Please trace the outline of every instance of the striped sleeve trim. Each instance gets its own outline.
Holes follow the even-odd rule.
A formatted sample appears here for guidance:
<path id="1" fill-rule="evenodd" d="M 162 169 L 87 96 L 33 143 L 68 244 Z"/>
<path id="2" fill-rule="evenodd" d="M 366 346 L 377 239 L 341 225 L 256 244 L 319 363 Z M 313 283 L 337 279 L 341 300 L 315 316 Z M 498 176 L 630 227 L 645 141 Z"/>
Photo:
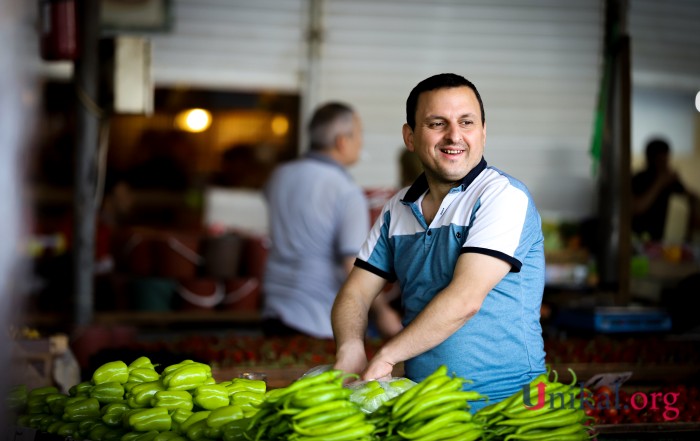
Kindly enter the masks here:
<path id="1" fill-rule="evenodd" d="M 522 262 L 515 258 L 504 253 L 490 249 L 478 247 L 464 247 L 461 249 L 461 253 L 478 253 L 491 256 L 502 260 L 506 262 L 512 266 L 510 272 L 520 272 L 522 266 Z"/>
<path id="2" fill-rule="evenodd" d="M 368 271 L 380 277 L 385 279 L 389 282 L 393 282 L 397 280 L 396 275 L 391 273 L 386 272 L 376 267 L 361 259 L 357 258 L 353 264 L 358 267 Z"/>

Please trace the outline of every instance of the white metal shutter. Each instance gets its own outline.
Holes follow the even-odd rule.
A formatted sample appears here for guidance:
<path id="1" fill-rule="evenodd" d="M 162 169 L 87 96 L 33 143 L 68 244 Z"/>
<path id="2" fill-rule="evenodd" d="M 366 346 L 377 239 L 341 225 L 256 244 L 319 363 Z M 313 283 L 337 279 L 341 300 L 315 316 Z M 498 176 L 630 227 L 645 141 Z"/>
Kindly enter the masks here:
<path id="1" fill-rule="evenodd" d="M 700 142 L 696 134 L 699 119 L 694 108 L 694 99 L 700 88 L 700 1 L 694 0 L 631 0 L 629 7 L 629 32 L 631 39 L 633 73 L 632 150 L 641 165 L 646 143 L 653 137 L 664 137 L 670 142 L 675 161 L 694 154 Z"/>
<path id="2" fill-rule="evenodd" d="M 181 84 L 189 86 L 212 88 L 231 88 L 261 91 L 268 89 L 298 91 L 302 67 L 306 61 L 305 48 L 305 38 L 307 14 L 307 0 L 173 0 L 174 20 L 172 33 L 153 35 L 153 72 L 155 85 L 166 85 Z"/>
<path id="3" fill-rule="evenodd" d="M 632 38 L 632 46 L 633 80 L 635 85 L 643 87 L 653 87 L 688 91 L 694 95 L 700 88 L 700 0 L 631 0 L 629 6 L 629 32 Z"/>
<path id="4" fill-rule="evenodd" d="M 530 188 L 541 211 L 568 218 L 579 218 L 594 210 L 595 183 L 589 154 L 594 112 L 599 85 L 603 24 L 603 5 L 600 1 L 580 0 L 562 2 L 558 0 L 440 0 L 429 2 L 418 0 L 326 0 L 324 7 L 325 32 L 321 58 L 320 100 L 341 99 L 352 103 L 361 113 L 365 130 L 365 158 L 351 170 L 358 182 L 365 186 L 392 187 L 398 184 L 398 154 L 402 145 L 401 128 L 405 120 L 405 101 L 411 88 L 422 79 L 435 73 L 452 72 L 462 74 L 476 84 L 485 102 L 488 133 L 485 155 L 488 162 L 520 179 Z"/>

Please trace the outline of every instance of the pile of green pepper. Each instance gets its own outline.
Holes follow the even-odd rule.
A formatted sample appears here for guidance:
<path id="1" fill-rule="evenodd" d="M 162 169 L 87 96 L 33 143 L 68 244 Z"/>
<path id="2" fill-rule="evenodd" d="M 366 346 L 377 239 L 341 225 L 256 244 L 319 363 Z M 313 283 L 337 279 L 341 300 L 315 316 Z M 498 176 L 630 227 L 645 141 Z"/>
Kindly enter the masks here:
<path id="1" fill-rule="evenodd" d="M 476 392 L 463 390 L 467 380 L 449 375 L 446 366 L 442 366 L 418 384 L 404 384 L 405 390 L 371 409 L 362 400 L 375 402 L 382 389 L 377 382 L 368 382 L 361 391 L 345 387 L 346 379 L 357 376 L 332 369 L 316 375 L 303 377 L 284 388 L 268 390 L 264 381 L 238 378 L 217 383 L 209 365 L 189 360 L 167 366 L 159 373 L 147 357 L 141 357 L 128 364 L 118 361 L 106 363 L 95 370 L 90 380 L 74 385 L 66 395 L 53 386 L 29 390 L 24 386 L 15 387 L 8 398 L 8 405 L 17 415 L 17 425 L 79 440 L 102 441 L 368 441 L 435 441 L 444 440 L 519 441 L 540 440 L 545 441 L 586 440 L 592 436 L 584 410 L 573 405 L 578 398 L 575 375 L 572 384 L 559 384 L 555 371 L 553 380 L 549 371 L 532 381 L 529 386 L 508 398 L 471 414 L 469 401 L 489 399 Z M 525 406 L 541 397 L 542 382 L 547 391 L 547 404 L 536 408 Z M 551 405 L 557 397 L 561 400 L 558 406 Z"/>
<path id="2" fill-rule="evenodd" d="M 467 380 L 456 376 L 450 376 L 446 366 L 442 365 L 425 379 L 397 397 L 387 401 L 369 417 L 379 428 L 377 432 L 383 440 L 396 441 L 400 440 L 431 441 L 455 439 L 466 441 L 481 439 L 484 433 L 483 425 L 472 418 L 468 401 L 482 400 L 487 397 L 473 391 L 464 391 L 463 387 Z"/>
<path id="3" fill-rule="evenodd" d="M 351 402 L 349 398 L 352 393 L 350 389 L 343 387 L 344 380 L 349 377 L 357 377 L 338 370 L 329 370 L 314 376 L 302 377 L 287 387 L 269 391 L 259 411 L 251 420 L 244 438 L 240 439 L 275 441 L 279 440 L 302 441 L 349 441 L 371 439 L 376 427 L 366 421 L 365 414 L 356 403 Z"/>
<path id="4" fill-rule="evenodd" d="M 537 377 L 525 388 L 505 400 L 480 409 L 474 416 L 475 420 L 481 421 L 487 429 L 487 435 L 483 440 L 524 441 L 586 441 L 595 435 L 591 427 L 586 424 L 592 419 L 586 415 L 583 402 L 589 400 L 590 391 L 583 389 L 584 396 L 581 397 L 582 388 L 576 386 L 576 376 L 574 371 L 570 369 L 573 379 L 570 385 L 557 382 L 557 374 L 554 370 L 554 378 L 550 380 L 551 370 Z M 538 399 L 542 397 L 545 399 L 541 404 Z M 525 389 L 529 396 L 525 399 Z M 531 404 L 537 402 L 537 406 Z"/>
<path id="5" fill-rule="evenodd" d="M 26 386 L 17 386 L 11 391 L 8 404 L 17 415 L 17 425 L 79 440 L 106 441 L 202 441 L 213 439 L 236 439 L 224 433 L 242 433 L 239 424 L 255 415 L 267 392 L 265 381 L 237 378 L 219 383 L 213 379 L 209 365 L 188 360 L 165 367 L 161 374 L 147 357 L 140 357 L 128 365 L 122 361 L 108 362 L 96 369 L 90 380 L 72 386 L 66 395 L 53 386 L 27 390 Z"/>

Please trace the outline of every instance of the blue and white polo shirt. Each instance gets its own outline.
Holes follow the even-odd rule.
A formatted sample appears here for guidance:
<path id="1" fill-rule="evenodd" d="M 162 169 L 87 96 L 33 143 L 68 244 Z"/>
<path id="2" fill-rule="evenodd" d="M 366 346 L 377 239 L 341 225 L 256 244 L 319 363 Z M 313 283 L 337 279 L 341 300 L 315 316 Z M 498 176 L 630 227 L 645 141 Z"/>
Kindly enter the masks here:
<path id="1" fill-rule="evenodd" d="M 545 264 L 541 220 L 531 196 L 524 184 L 494 167 L 487 166 L 484 158 L 455 188 L 446 195 L 431 225 L 427 225 L 421 210 L 421 202 L 428 189 L 426 177 L 422 175 L 409 187 L 403 189 L 386 203 L 361 250 L 355 265 L 372 272 L 390 281 L 398 281 L 405 310 L 404 325 L 410 323 L 433 297 L 451 282 L 458 257 L 463 253 L 482 253 L 502 259 L 511 265 L 511 270 L 486 297 L 479 312 L 454 334 L 438 346 L 404 363 L 407 377 L 419 382 L 442 364 L 446 364 L 450 371 L 474 382 L 465 386 L 466 390 L 475 390 L 488 396 L 492 402 L 507 398 L 544 371 L 544 348 L 539 318 L 544 284 Z M 471 410 L 481 408 L 484 402 L 474 402 Z"/>

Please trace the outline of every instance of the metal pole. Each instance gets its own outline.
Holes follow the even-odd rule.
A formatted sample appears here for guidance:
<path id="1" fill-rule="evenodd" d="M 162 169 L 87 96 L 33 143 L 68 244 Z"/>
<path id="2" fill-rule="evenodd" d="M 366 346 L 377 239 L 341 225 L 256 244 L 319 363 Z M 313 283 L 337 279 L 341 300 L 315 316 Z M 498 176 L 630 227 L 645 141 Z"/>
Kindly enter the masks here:
<path id="1" fill-rule="evenodd" d="M 100 117 L 96 103 L 98 94 L 98 74 L 99 58 L 98 53 L 100 2 L 92 0 L 79 0 L 77 3 L 81 26 L 80 57 L 75 64 L 75 85 L 79 105 L 77 109 L 77 142 L 75 154 L 74 195 L 74 258 L 73 264 L 74 294 L 74 321 L 77 327 L 91 323 L 93 318 L 94 264 L 96 220 L 96 189 L 97 157 Z"/>
<path id="2" fill-rule="evenodd" d="M 601 156 L 599 199 L 599 251 L 598 262 L 601 287 L 615 292 L 615 303 L 626 304 L 629 299 L 629 265 L 631 245 L 630 240 L 630 128 L 630 72 L 629 41 L 626 30 L 627 0 L 608 0 L 606 4 L 606 40 L 605 55 L 613 58 L 611 86 L 608 98 Z"/>
<path id="3" fill-rule="evenodd" d="M 321 63 L 321 51 L 323 39 L 323 0 L 309 0 L 308 19 L 309 22 L 307 34 L 307 61 L 305 73 L 303 79 L 300 114 L 301 126 L 299 132 L 299 147 L 300 153 L 305 152 L 308 147 L 308 139 L 306 127 L 313 111 L 319 102 L 320 77 Z"/>

